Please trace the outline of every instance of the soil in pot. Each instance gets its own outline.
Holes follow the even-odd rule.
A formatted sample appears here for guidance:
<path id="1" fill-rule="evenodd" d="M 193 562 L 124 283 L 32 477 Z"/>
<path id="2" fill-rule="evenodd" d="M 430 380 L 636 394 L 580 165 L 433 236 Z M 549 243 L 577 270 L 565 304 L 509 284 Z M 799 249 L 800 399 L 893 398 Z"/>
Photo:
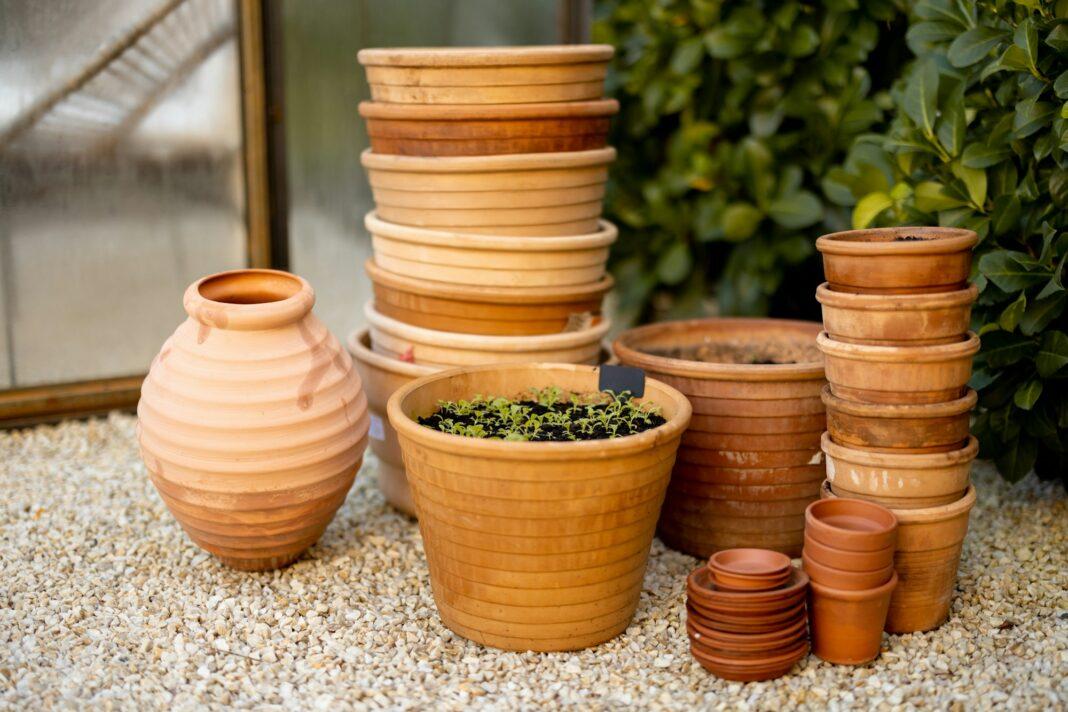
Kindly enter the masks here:
<path id="1" fill-rule="evenodd" d="M 891 596 L 898 583 L 898 576 L 895 572 L 888 581 L 880 587 L 857 591 L 842 590 L 822 585 L 813 581 L 810 586 L 809 611 L 812 646 L 812 652 L 826 662 L 855 665 L 866 663 L 878 657 Z"/>

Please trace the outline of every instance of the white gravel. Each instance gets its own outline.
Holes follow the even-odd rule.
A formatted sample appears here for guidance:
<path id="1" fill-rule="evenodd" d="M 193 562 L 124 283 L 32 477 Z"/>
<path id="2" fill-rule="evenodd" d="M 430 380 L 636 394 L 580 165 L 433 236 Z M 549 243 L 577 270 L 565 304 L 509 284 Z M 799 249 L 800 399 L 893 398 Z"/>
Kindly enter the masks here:
<path id="1" fill-rule="evenodd" d="M 835 667 L 811 657 L 786 678 L 744 685 L 715 679 L 689 658 L 683 621 L 685 577 L 696 560 L 655 545 L 637 618 L 624 635 L 600 647 L 575 654 L 505 654 L 467 642 L 444 629 L 435 614 L 417 526 L 383 505 L 368 465 L 319 546 L 283 572 L 251 575 L 228 570 L 190 543 L 153 491 L 137 453 L 132 416 L 114 415 L 107 419 L 0 434 L 0 708 L 15 709 L 388 708 L 457 709 L 472 707 L 503 709 L 573 704 L 582 708 L 776 709 L 811 708 L 1068 709 L 1068 502 L 1062 489 L 1030 479 L 1013 488 L 999 483 L 988 465 L 976 467 L 980 502 L 973 514 L 952 620 L 934 633 L 889 637 L 880 660 L 861 668 Z"/>

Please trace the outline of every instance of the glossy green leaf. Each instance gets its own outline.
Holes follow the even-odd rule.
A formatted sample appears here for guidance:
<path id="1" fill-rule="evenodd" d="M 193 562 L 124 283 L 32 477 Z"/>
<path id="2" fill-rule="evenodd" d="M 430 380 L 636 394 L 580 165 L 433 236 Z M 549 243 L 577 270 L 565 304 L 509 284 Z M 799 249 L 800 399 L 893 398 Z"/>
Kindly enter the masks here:
<path id="1" fill-rule="evenodd" d="M 934 181 L 925 181 L 917 185 L 915 189 L 915 203 L 918 210 L 927 213 L 931 213 L 954 208 L 966 205 L 965 201 L 951 194 L 944 185 Z"/>
<path id="2" fill-rule="evenodd" d="M 1026 292 L 1021 292 L 1016 300 L 1003 310 L 998 320 L 998 325 L 1005 331 L 1009 332 L 1014 331 L 1025 311 L 1027 304 Z"/>
<path id="3" fill-rule="evenodd" d="M 723 214 L 723 228 L 724 236 L 727 240 L 734 241 L 745 240 L 753 235 L 763 217 L 763 213 L 750 203 L 735 203 L 727 206 Z"/>
<path id="4" fill-rule="evenodd" d="M 661 256 L 656 265 L 656 273 L 660 280 L 666 284 L 671 285 L 680 283 L 689 275 L 692 265 L 692 258 L 689 246 L 683 242 L 676 242 Z"/>
<path id="5" fill-rule="evenodd" d="M 947 58 L 952 65 L 959 68 L 967 67 L 978 62 L 985 57 L 996 47 L 1006 39 L 1006 33 L 989 27 L 983 26 L 970 29 L 956 37 L 948 48 Z"/>
<path id="6" fill-rule="evenodd" d="M 1051 376 L 1068 364 L 1068 335 L 1061 331 L 1053 330 L 1044 333 L 1038 353 L 1035 358 L 1035 364 L 1039 374 L 1044 377 Z"/>
<path id="7" fill-rule="evenodd" d="M 939 78 L 939 72 L 937 64 L 933 61 L 928 60 L 920 63 L 913 70 L 906 84 L 903 100 L 902 108 L 915 124 L 919 127 L 929 136 L 933 136 L 936 118 Z"/>
<path id="8" fill-rule="evenodd" d="M 1019 320 L 1019 326 L 1022 333 L 1028 336 L 1038 334 L 1063 313 L 1068 302 L 1068 295 L 1064 294 L 1063 287 L 1061 292 L 1037 299 L 1029 305 Z"/>
<path id="9" fill-rule="evenodd" d="M 1037 346 L 1035 340 L 1018 334 L 1001 331 L 990 333 L 983 338 L 982 350 L 979 359 L 989 368 L 1001 368 L 1014 364 L 1034 352 Z"/>
<path id="10" fill-rule="evenodd" d="M 1041 381 L 1033 378 L 1022 386 L 1015 392 L 1013 400 L 1015 405 L 1020 408 L 1027 411 L 1031 410 L 1041 395 L 1043 390 L 1043 385 Z"/>
<path id="11" fill-rule="evenodd" d="M 1043 282 L 1051 276 L 1052 272 L 1044 269 L 1029 256 L 1005 250 L 987 253 L 981 257 L 979 263 L 979 268 L 982 273 L 1001 289 L 1007 292 L 1015 292 Z"/>
<path id="12" fill-rule="evenodd" d="M 999 470 L 1006 479 L 1011 482 L 1016 482 L 1022 479 L 1031 472 L 1037 457 L 1037 443 L 1030 437 L 1023 436 L 1016 438 L 997 456 L 996 461 Z"/>
<path id="13" fill-rule="evenodd" d="M 857 204 L 853 212 L 852 224 L 855 229 L 862 229 L 871 225 L 879 214 L 894 206 L 894 201 L 888 194 L 881 192 L 875 192 L 864 196 Z"/>
<path id="14" fill-rule="evenodd" d="M 1016 106 L 1013 127 L 1015 138 L 1025 138 L 1045 127 L 1050 123 L 1058 110 L 1057 106 L 1048 102 L 1038 101 L 1038 95 L 1034 95 L 1019 102 Z"/>
<path id="15" fill-rule="evenodd" d="M 970 200 L 976 208 L 982 210 L 986 199 L 987 187 L 987 179 L 986 172 L 982 169 L 968 167 L 959 162 L 954 162 L 951 166 L 952 173 L 964 183 Z"/>
<path id="16" fill-rule="evenodd" d="M 812 192 L 800 190 L 774 199 L 768 206 L 768 214 L 776 223 L 785 228 L 796 229 L 807 227 L 819 221 L 823 212 L 822 203 Z"/>
<path id="17" fill-rule="evenodd" d="M 696 69 L 700 63 L 705 53 L 705 47 L 700 37 L 691 37 L 676 45 L 669 65 L 672 72 L 678 75 L 684 75 Z"/>
<path id="18" fill-rule="evenodd" d="M 1037 30 L 1033 18 L 1027 17 L 1018 24 L 1015 31 L 1013 40 L 1015 45 L 1021 48 L 1024 52 L 1027 58 L 1028 63 L 1031 68 L 1035 68 L 1038 61 L 1038 41 Z"/>

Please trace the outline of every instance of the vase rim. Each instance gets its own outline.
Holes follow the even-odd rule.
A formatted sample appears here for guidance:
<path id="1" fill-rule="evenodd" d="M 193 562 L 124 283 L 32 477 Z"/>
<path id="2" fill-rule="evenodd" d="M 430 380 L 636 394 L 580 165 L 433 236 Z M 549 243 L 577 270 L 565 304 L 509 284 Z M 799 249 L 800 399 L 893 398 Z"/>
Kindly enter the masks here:
<path id="1" fill-rule="evenodd" d="M 228 330 L 262 330 L 280 327 L 300 320 L 310 312 L 315 302 L 315 294 L 310 284 L 300 276 L 279 270 L 249 268 L 225 271 L 205 276 L 189 285 L 184 296 L 183 305 L 189 317 L 205 326 Z"/>

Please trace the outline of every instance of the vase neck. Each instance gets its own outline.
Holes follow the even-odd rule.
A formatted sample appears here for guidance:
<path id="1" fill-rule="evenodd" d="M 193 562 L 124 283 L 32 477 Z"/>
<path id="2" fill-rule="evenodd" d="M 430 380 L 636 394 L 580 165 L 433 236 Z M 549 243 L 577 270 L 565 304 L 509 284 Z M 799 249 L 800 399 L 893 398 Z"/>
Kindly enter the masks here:
<path id="1" fill-rule="evenodd" d="M 315 301 L 314 291 L 303 278 L 283 271 L 259 269 L 241 269 L 208 276 L 193 283 L 186 291 L 183 302 L 185 310 L 192 319 L 208 327 L 230 330 L 262 330 L 276 328 L 299 321 L 311 311 Z"/>

